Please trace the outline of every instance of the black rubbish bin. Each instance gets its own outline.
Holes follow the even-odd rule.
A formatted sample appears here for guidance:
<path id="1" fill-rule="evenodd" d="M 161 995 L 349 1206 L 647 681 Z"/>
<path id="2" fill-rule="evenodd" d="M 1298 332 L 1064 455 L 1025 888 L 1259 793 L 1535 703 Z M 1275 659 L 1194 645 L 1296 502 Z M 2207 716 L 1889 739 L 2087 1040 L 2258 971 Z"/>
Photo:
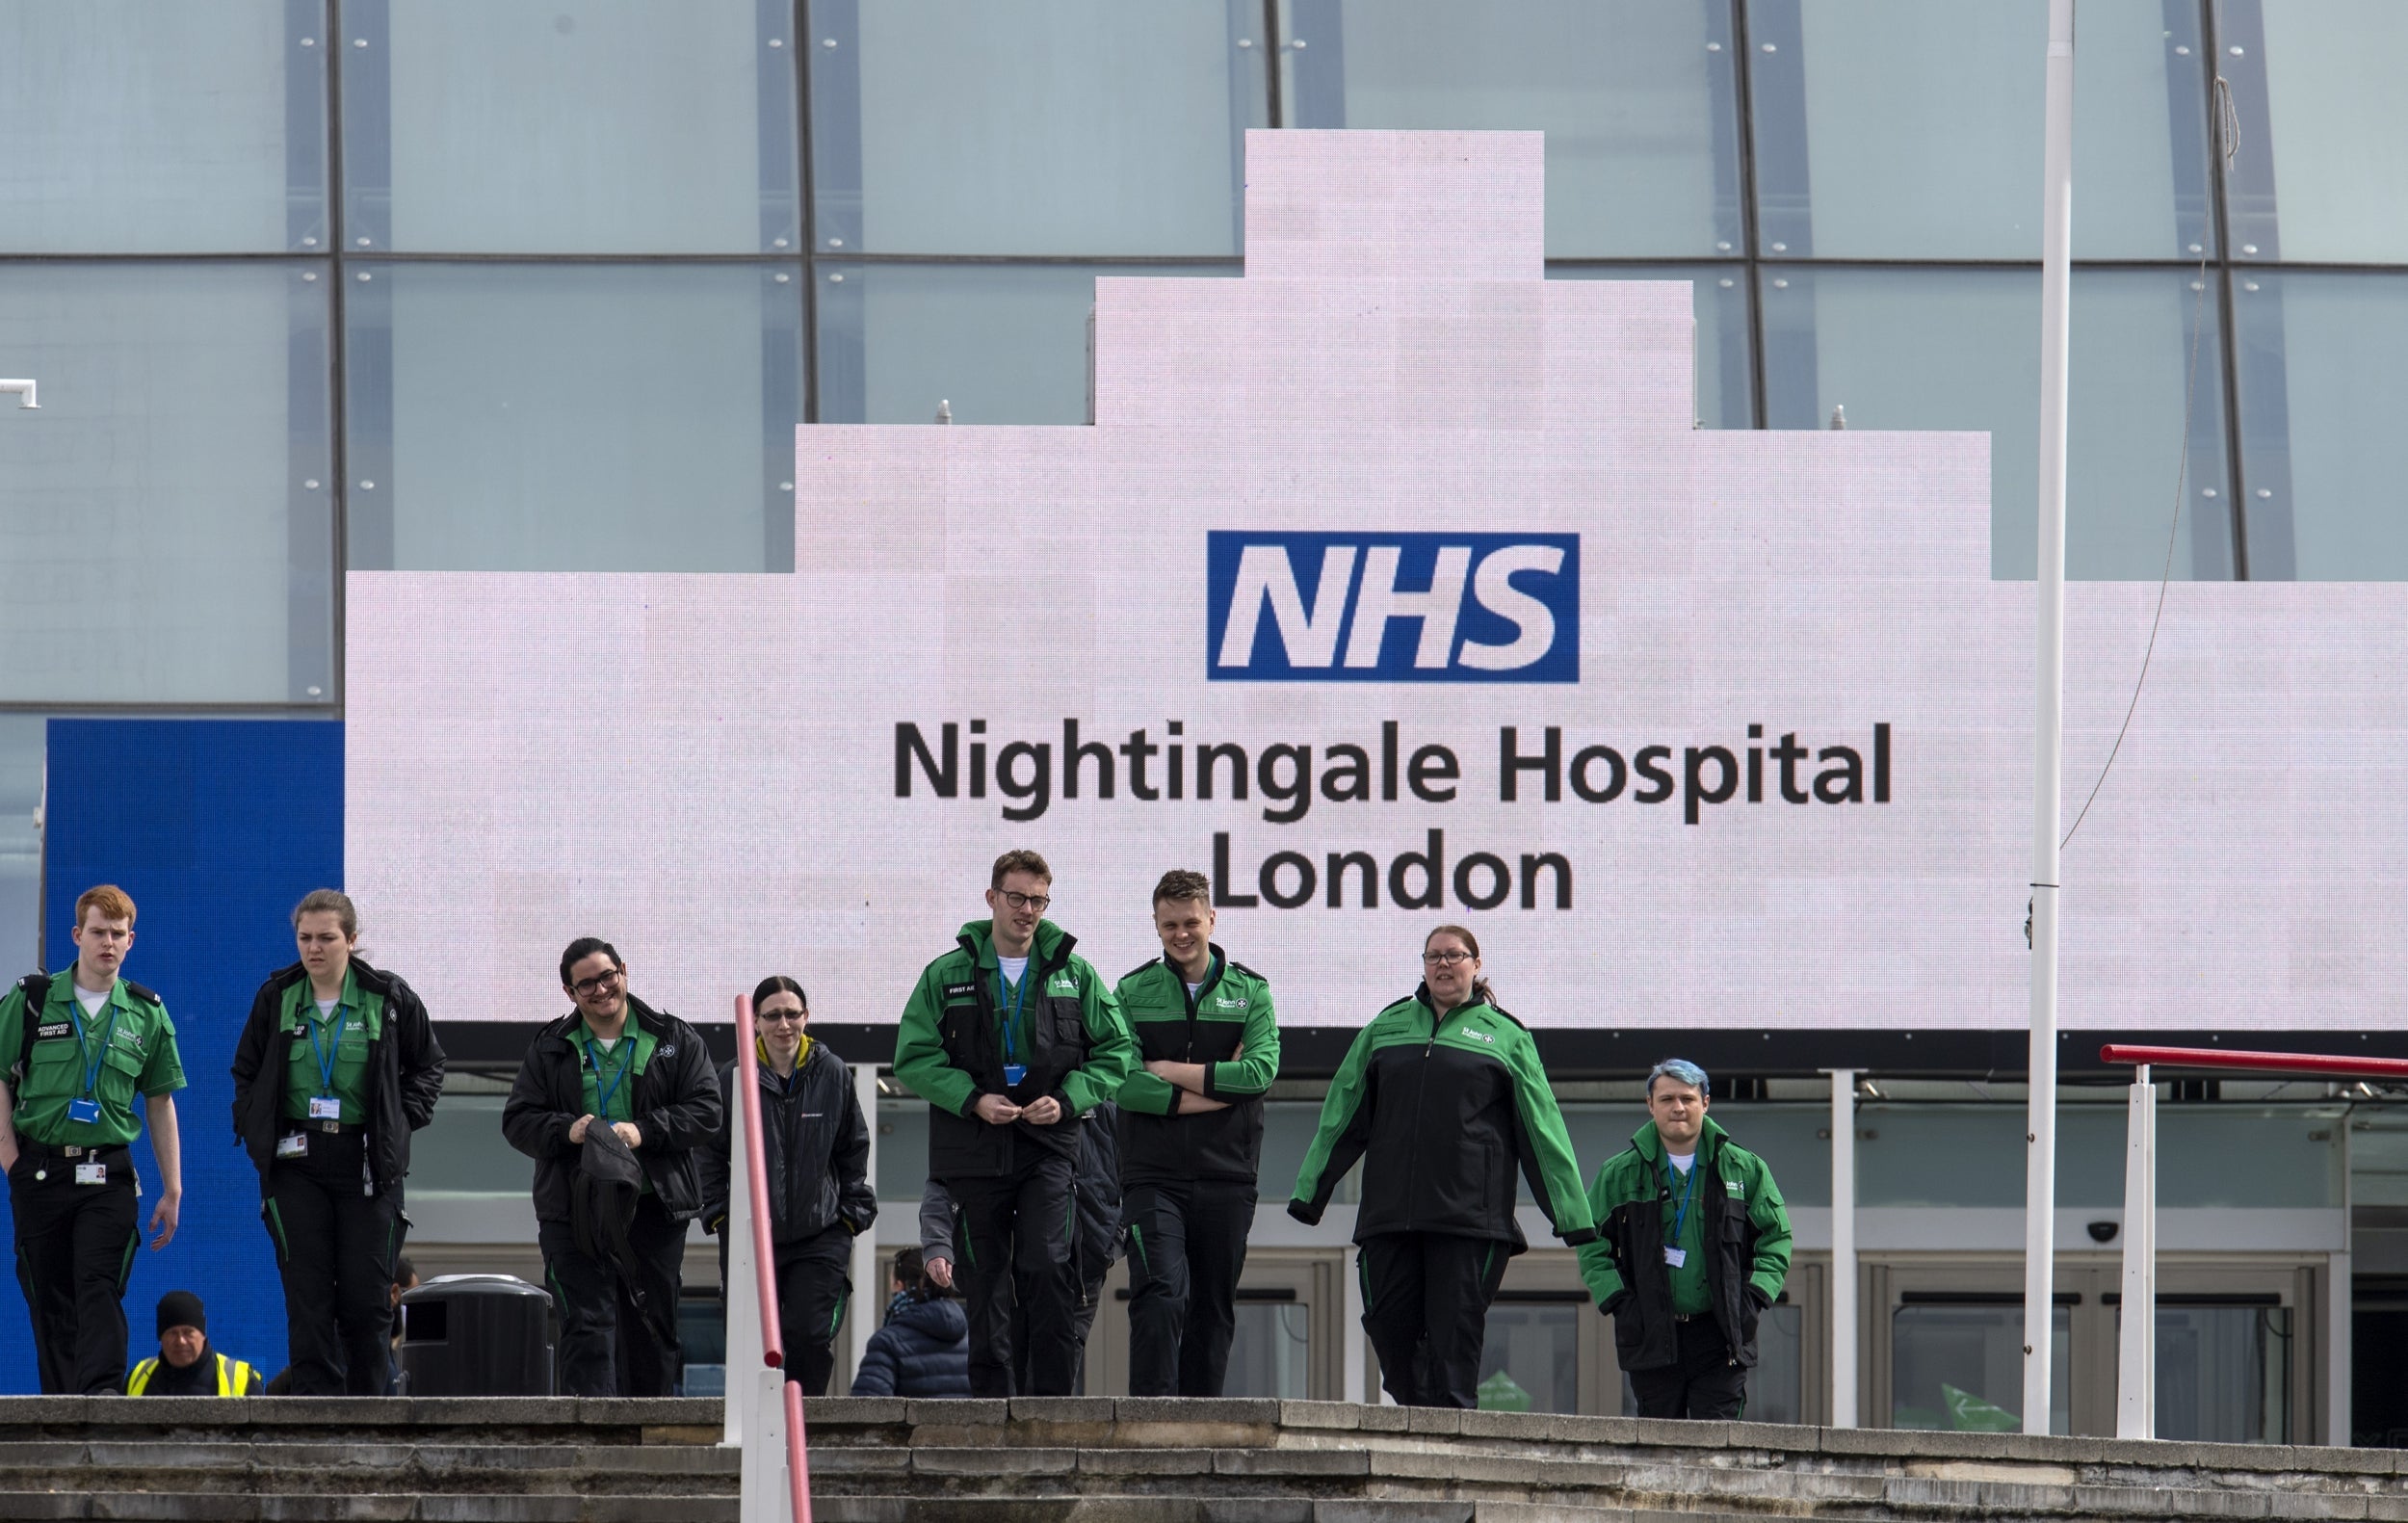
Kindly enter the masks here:
<path id="1" fill-rule="evenodd" d="M 401 1350 L 402 1394 L 412 1396 L 547 1396 L 555 1393 L 554 1357 L 548 1324 L 552 1299 L 545 1291 L 514 1276 L 498 1274 L 457 1274 L 436 1277 L 403 1295 L 400 1305 L 403 1339 Z"/>

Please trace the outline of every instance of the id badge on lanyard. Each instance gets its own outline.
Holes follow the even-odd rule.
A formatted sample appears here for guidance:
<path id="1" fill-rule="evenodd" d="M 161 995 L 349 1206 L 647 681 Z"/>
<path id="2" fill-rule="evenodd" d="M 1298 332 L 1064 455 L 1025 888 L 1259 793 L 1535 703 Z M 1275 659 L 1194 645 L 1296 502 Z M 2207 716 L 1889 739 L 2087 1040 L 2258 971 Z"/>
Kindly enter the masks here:
<path id="1" fill-rule="evenodd" d="M 1684 1171 L 1685 1186 L 1676 1213 L 1672 1235 L 1675 1245 L 1679 1240 L 1693 1191 L 1699 1165 L 1693 1161 L 1690 1169 Z M 1662 1251 L 1666 1266 L 1676 1269 L 1684 1267 L 1686 1262 L 1686 1248 L 1667 1244 Z"/>
<path id="2" fill-rule="evenodd" d="M 340 1044 L 349 1016 L 348 1007 L 338 1005 L 332 1018 L 332 1029 L 329 1039 L 322 1044 L 320 1038 L 320 1022 L 310 1023 L 309 1033 L 313 1055 L 321 1074 L 321 1091 L 307 1101 L 307 1118 L 315 1120 L 340 1121 L 341 1102 L 335 1088 L 335 1071 L 340 1056 Z"/>
<path id="3" fill-rule="evenodd" d="M 113 1004 L 108 1021 L 102 1032 L 96 1053 L 89 1048 L 83 1019 L 71 1015 L 75 1022 L 75 1034 L 84 1069 L 83 1092 L 80 1097 L 70 1098 L 66 1108 L 66 1118 L 71 1122 L 97 1124 L 101 1119 L 101 1110 L 95 1095 L 98 1073 L 105 1062 L 116 1029 L 118 1011 Z M 82 1179 L 80 1165 L 78 1183 L 97 1182 Z"/>
<path id="4" fill-rule="evenodd" d="M 1015 1035 L 1029 985 L 1035 970 L 1032 966 L 1024 965 L 1022 977 L 1013 993 L 1012 1006 L 1003 1027 L 1005 1057 L 1003 1069 L 1007 1087 L 1016 1088 L 1026 1080 L 1027 1064 L 1017 1062 Z M 1001 1008 L 1004 989 L 1004 975 L 998 966 L 998 1007 Z"/>

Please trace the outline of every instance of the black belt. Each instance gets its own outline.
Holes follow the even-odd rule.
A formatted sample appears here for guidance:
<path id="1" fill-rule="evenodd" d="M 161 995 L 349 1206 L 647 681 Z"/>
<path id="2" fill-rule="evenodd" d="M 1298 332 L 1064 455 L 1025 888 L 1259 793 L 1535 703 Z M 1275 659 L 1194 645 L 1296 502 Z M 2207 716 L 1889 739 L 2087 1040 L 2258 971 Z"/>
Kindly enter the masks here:
<path id="1" fill-rule="evenodd" d="M 90 1147 L 79 1145 L 53 1146 L 19 1134 L 20 1150 L 38 1158 L 89 1159 L 107 1164 L 125 1160 L 131 1155 L 126 1144 L 110 1144 Z"/>
<path id="2" fill-rule="evenodd" d="M 366 1131 L 365 1123 L 348 1122 L 320 1118 L 298 1121 L 287 1120 L 286 1125 L 297 1132 L 329 1135 L 356 1134 Z"/>

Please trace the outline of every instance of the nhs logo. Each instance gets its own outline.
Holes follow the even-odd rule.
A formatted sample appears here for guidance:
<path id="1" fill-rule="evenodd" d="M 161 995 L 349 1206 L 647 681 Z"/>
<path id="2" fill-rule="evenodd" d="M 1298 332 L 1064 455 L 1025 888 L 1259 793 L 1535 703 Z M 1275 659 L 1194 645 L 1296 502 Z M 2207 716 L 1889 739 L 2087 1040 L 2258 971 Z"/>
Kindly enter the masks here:
<path id="1" fill-rule="evenodd" d="M 1212 531 L 1208 533 L 1208 677 L 1224 681 L 1314 681 L 1578 683 L 1579 677 L 1579 536 L 1568 534 L 1332 533 Z"/>

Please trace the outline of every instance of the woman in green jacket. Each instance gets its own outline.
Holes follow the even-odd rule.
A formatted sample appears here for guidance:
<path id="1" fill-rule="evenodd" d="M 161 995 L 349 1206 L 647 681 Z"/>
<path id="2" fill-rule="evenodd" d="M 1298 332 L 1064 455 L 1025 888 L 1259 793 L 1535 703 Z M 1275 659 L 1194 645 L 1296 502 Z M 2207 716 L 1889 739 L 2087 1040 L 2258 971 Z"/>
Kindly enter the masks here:
<path id="1" fill-rule="evenodd" d="M 1383 1011 L 1357 1036 L 1332 1084 L 1288 1210 L 1297 1220 L 1317 1224 L 1337 1182 L 1358 1159 L 1366 1160 L 1355 1228 L 1365 1300 L 1364 1325 L 1381 1363 L 1383 1385 L 1400 1405 L 1474 1407 L 1487 1312 L 1510 1257 L 1528 1246 L 1515 1221 L 1517 1165 L 1559 1238 L 1574 1246 L 1593 1239 L 1594 1228 L 1561 1116 L 1528 1030 L 1494 1003 L 1471 931 L 1448 924 L 1431 932 L 1424 943 L 1422 986 Z"/>

